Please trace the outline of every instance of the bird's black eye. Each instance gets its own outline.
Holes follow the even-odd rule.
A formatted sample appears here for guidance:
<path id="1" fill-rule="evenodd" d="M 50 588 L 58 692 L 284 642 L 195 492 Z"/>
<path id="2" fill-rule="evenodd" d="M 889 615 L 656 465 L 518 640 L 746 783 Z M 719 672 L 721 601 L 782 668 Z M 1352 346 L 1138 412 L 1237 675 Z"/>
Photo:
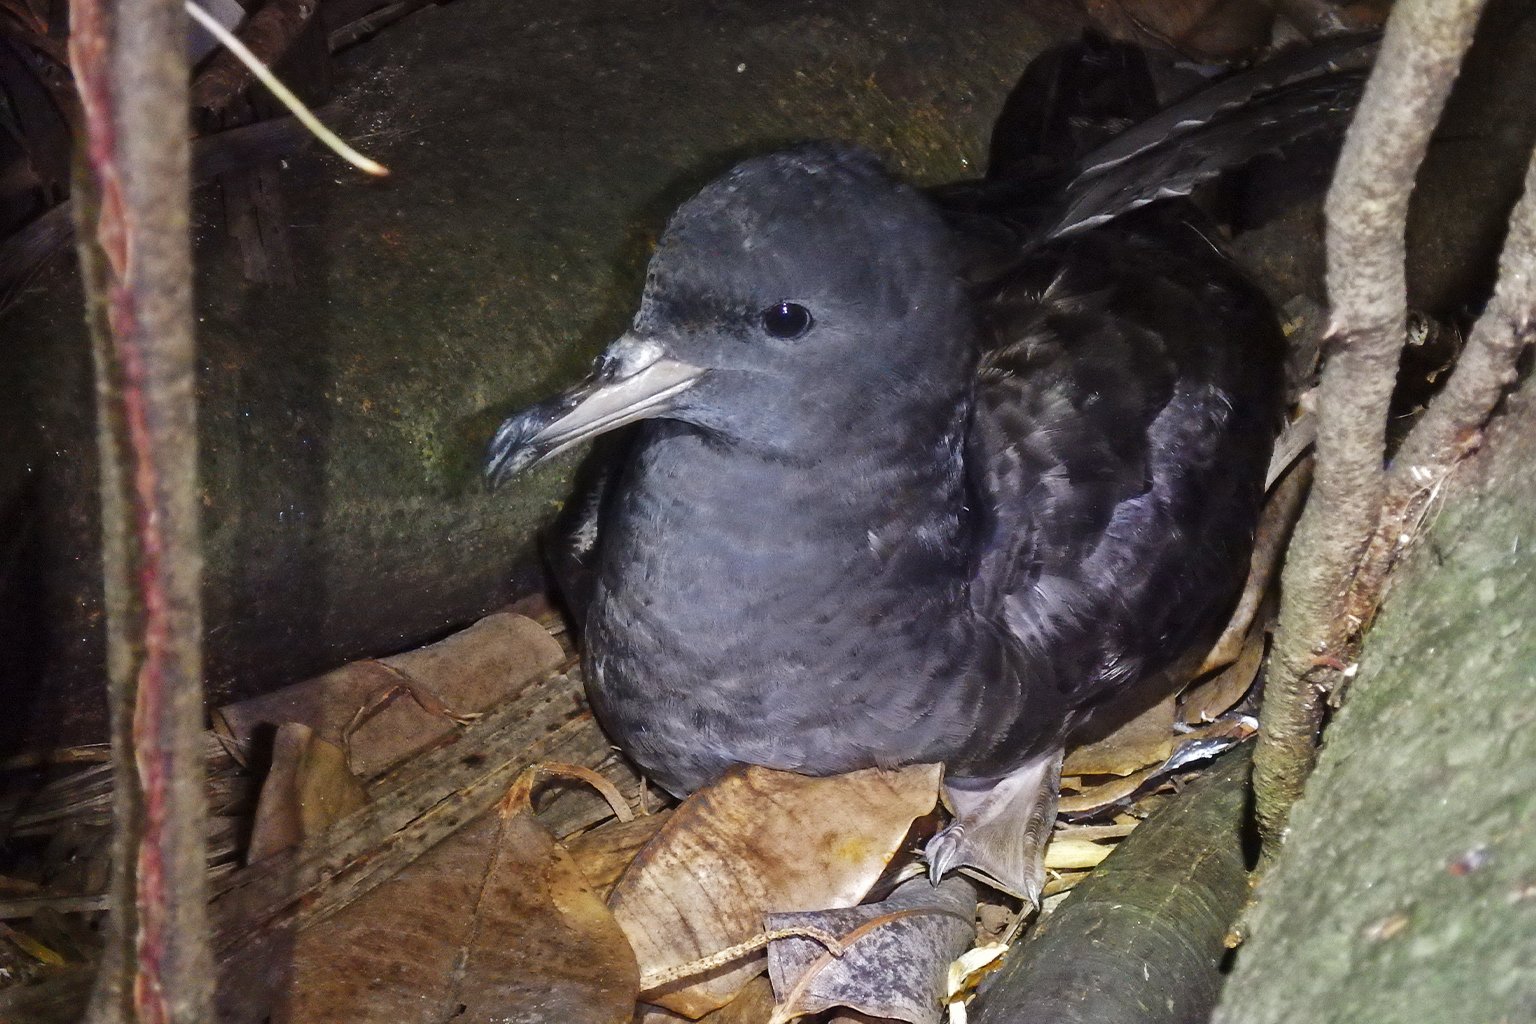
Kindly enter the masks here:
<path id="1" fill-rule="evenodd" d="M 809 310 L 799 304 L 788 302 L 781 302 L 763 310 L 761 315 L 764 329 L 774 337 L 782 339 L 794 339 L 803 336 L 812 326 L 813 320 Z"/>

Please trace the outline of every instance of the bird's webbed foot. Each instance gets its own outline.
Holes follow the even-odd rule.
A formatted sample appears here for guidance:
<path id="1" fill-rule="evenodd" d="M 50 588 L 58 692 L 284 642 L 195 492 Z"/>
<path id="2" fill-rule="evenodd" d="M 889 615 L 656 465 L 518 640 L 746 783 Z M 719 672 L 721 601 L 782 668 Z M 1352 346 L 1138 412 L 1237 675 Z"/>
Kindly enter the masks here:
<path id="1" fill-rule="evenodd" d="M 1009 775 L 993 780 L 959 780 L 945 784 L 945 797 L 954 814 L 954 822 L 930 840 L 924 851 L 934 883 L 953 870 L 963 870 L 1004 891 L 1027 900 L 1038 907 L 1045 881 L 1044 854 L 1055 820 L 1064 751 L 1057 749 L 1038 756 Z"/>

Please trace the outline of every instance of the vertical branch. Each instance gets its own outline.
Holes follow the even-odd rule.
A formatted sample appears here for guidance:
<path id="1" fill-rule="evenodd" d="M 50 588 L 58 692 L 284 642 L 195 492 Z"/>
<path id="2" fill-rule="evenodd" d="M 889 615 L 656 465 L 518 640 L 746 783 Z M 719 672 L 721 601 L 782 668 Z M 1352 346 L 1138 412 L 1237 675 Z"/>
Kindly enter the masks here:
<path id="1" fill-rule="evenodd" d="M 1525 177 L 1523 194 L 1514 208 L 1499 262 L 1499 275 L 1492 298 L 1472 329 L 1468 342 L 1446 384 L 1398 450 L 1390 477 L 1388 509 L 1412 503 L 1412 494 L 1431 491 L 1459 459 L 1476 446 L 1481 429 L 1503 393 L 1516 379 L 1516 361 L 1536 328 L 1536 153 L 1533 156 Z"/>
<path id="2" fill-rule="evenodd" d="M 111 931 L 89 1017 L 95 1023 L 203 1024 L 210 1005 L 203 823 L 200 562 L 198 535 L 188 213 L 185 29 L 180 0 L 73 0 L 69 51 L 81 97 L 86 129 L 78 172 L 78 232 L 95 360 L 103 512 L 105 592 L 109 623 L 109 694 L 112 716 L 116 825 Z"/>
<path id="3" fill-rule="evenodd" d="M 1343 677 L 1362 623 L 1348 618 L 1348 588 L 1378 524 L 1386 486 L 1383 464 L 1386 418 L 1406 325 L 1405 223 L 1414 178 L 1470 41 L 1484 0 L 1400 0 L 1390 18 L 1377 62 L 1346 140 L 1327 203 L 1329 288 L 1333 311 L 1325 347 L 1330 354 L 1319 385 L 1317 456 L 1312 494 L 1297 528 L 1284 573 L 1281 616 L 1270 667 L 1255 762 L 1255 797 L 1260 824 L 1271 850 L 1312 766 L 1326 696 Z"/>

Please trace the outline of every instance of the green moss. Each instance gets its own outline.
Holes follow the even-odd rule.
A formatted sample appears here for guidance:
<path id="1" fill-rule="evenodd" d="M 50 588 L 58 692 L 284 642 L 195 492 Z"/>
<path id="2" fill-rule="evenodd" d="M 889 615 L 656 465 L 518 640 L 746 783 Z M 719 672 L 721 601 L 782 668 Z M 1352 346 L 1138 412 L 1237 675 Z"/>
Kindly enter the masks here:
<path id="1" fill-rule="evenodd" d="M 1444 507 L 1396 583 L 1387 607 L 1370 636 L 1357 681 L 1327 735 L 1327 747 L 1299 805 L 1281 859 L 1261 888 L 1258 911 L 1216 1020 L 1223 1024 L 1265 1024 L 1305 1020 L 1356 1024 L 1532 1020 L 1536 1012 L 1536 785 L 1536 712 L 1530 699 L 1536 674 L 1536 524 L 1531 511 L 1536 505 L 1536 403 L 1518 400 L 1476 464 L 1463 470 Z"/>

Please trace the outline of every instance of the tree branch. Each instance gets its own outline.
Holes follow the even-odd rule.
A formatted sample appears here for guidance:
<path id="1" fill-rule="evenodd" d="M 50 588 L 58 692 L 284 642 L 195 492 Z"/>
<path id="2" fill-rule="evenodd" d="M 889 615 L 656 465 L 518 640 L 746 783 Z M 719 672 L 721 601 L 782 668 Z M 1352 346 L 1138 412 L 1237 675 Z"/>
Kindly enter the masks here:
<path id="1" fill-rule="evenodd" d="M 104 586 L 108 619 L 109 694 L 116 780 L 111 929 L 88 1019 L 94 1023 L 201 1024 L 209 1018 L 210 978 L 206 909 L 201 671 L 201 618 L 188 201 L 185 28 L 180 0 L 75 0 L 71 9 L 70 55 L 81 97 L 86 129 L 76 176 L 78 237 L 95 361 L 103 514 Z"/>
<path id="2" fill-rule="evenodd" d="M 1517 376 L 1517 360 L 1531 337 L 1536 316 L 1536 157 L 1534 153 L 1523 196 L 1513 211 L 1499 266 L 1500 273 L 1494 294 L 1476 325 L 1451 377 L 1399 448 L 1386 478 L 1386 492 L 1377 530 L 1350 584 L 1343 606 L 1343 621 L 1363 627 L 1372 620 L 1385 597 L 1393 567 L 1419 530 L 1432 499 L 1454 468 L 1480 445 L 1483 427 L 1505 391 Z M 1333 687 L 1328 694 L 1329 704 L 1338 705 L 1344 688 Z"/>
<path id="3" fill-rule="evenodd" d="M 1406 326 L 1405 230 L 1408 202 L 1415 176 L 1471 38 L 1484 0 L 1400 0 L 1389 22 L 1378 59 L 1345 142 L 1327 204 L 1329 284 L 1333 312 L 1325 350 L 1330 353 L 1319 384 L 1317 459 L 1312 495 L 1298 525 L 1284 574 L 1281 617 L 1270 667 L 1253 776 L 1260 824 L 1271 850 L 1312 765 L 1326 694 L 1342 679 L 1362 622 L 1349 620 L 1346 607 L 1350 582 L 1379 524 L 1386 483 L 1383 465 L 1386 417 Z"/>
<path id="4" fill-rule="evenodd" d="M 1523 195 L 1515 205 L 1499 263 L 1499 275 L 1492 298 L 1478 319 L 1446 385 L 1399 448 L 1389 478 L 1389 505 L 1410 503 L 1412 495 L 1433 490 L 1457 462 L 1480 443 L 1482 428 L 1500 398 L 1516 378 L 1516 363 L 1536 327 L 1536 152 L 1526 173 Z"/>

